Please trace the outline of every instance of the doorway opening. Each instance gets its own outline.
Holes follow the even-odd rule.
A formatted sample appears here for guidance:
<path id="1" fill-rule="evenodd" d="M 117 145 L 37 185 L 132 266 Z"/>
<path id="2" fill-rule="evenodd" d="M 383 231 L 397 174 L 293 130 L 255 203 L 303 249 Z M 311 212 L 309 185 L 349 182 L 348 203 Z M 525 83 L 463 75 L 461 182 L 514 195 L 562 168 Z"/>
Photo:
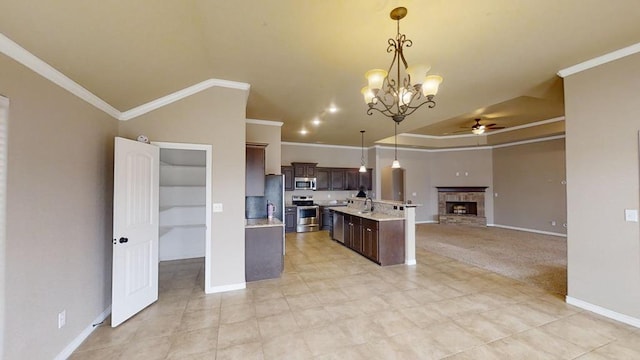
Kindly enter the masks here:
<path id="1" fill-rule="evenodd" d="M 212 184 L 212 145 L 158 142 L 152 143 L 160 148 L 160 163 L 159 180 L 160 184 L 159 209 L 159 255 L 160 269 L 172 268 L 171 264 L 187 264 L 187 267 L 199 264 L 204 258 L 204 273 L 202 287 L 204 292 L 208 292 L 211 267 L 210 259 L 211 249 L 211 220 L 212 206 L 211 202 Z M 163 277 L 160 273 L 159 286 L 163 286 Z"/>

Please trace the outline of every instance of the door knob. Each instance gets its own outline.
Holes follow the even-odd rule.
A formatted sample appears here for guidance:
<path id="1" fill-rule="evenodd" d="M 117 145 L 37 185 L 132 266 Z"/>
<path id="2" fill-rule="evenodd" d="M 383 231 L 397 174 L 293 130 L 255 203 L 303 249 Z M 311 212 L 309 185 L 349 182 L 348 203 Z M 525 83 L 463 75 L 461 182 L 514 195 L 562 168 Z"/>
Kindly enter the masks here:
<path id="1" fill-rule="evenodd" d="M 120 243 L 124 243 L 128 242 L 128 238 L 124 237 L 121 237 L 119 240 Z"/>

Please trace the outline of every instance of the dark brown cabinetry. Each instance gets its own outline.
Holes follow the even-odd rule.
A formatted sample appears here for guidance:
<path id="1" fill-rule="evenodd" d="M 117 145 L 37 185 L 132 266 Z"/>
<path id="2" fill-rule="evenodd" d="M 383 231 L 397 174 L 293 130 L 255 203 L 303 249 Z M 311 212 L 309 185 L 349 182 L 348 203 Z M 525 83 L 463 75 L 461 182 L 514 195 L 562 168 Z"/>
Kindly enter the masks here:
<path id="1" fill-rule="evenodd" d="M 378 252 L 378 228 L 379 222 L 367 219 L 362 219 L 362 244 L 363 242 L 362 254 L 366 257 L 372 260 L 377 262 L 379 261 Z"/>
<path id="2" fill-rule="evenodd" d="M 284 176 L 284 187 L 285 191 L 293 191 L 294 189 L 294 184 L 293 167 L 291 166 L 281 166 L 281 171 Z"/>
<path id="3" fill-rule="evenodd" d="M 360 186 L 364 186 L 368 190 L 372 190 L 372 169 L 367 169 L 367 172 L 361 173 L 356 169 L 347 169 L 345 176 L 345 190 L 359 190 Z"/>
<path id="4" fill-rule="evenodd" d="M 346 183 L 345 190 L 358 190 L 360 185 L 359 173 L 358 169 L 347 169 L 345 175 L 346 180 L 345 183 Z"/>
<path id="5" fill-rule="evenodd" d="M 367 169 L 367 172 L 363 173 L 359 173 L 359 185 L 366 186 L 364 187 L 368 190 L 372 190 L 372 177 L 373 179 L 372 169 Z"/>
<path id="6" fill-rule="evenodd" d="M 332 215 L 331 208 L 326 206 L 321 206 L 320 209 L 320 224 L 321 230 L 329 230 L 332 226 Z"/>
<path id="7" fill-rule="evenodd" d="M 334 213 L 334 220 L 341 216 L 344 220 L 344 228 L 343 232 L 344 246 L 348 247 L 371 260 L 383 266 L 389 265 L 402 264 L 405 258 L 404 220 L 377 221 L 348 214 Z M 335 220 L 332 235 L 333 239 L 339 241 L 340 234 L 336 233 Z"/>
<path id="8" fill-rule="evenodd" d="M 246 144 L 246 173 L 245 196 L 264 196 L 265 184 L 265 145 Z"/>
<path id="9" fill-rule="evenodd" d="M 345 245 L 358 252 L 362 254 L 362 243 L 361 222 L 361 218 L 356 216 L 350 215 L 344 215 L 345 237 Z"/>
<path id="10" fill-rule="evenodd" d="M 255 281 L 280 277 L 283 267 L 283 255 L 282 226 L 245 228 L 245 271 L 246 281 Z"/>
<path id="11" fill-rule="evenodd" d="M 285 232 L 296 232 L 297 218 L 297 208 L 294 206 L 286 206 L 285 209 L 284 218 L 285 228 Z"/>
<path id="12" fill-rule="evenodd" d="M 345 168 L 325 168 L 317 167 L 316 170 L 316 190 L 345 190 Z"/>
<path id="13" fill-rule="evenodd" d="M 309 178 L 316 177 L 316 167 L 317 163 L 292 163 L 293 167 L 294 177 L 298 177 Z"/>

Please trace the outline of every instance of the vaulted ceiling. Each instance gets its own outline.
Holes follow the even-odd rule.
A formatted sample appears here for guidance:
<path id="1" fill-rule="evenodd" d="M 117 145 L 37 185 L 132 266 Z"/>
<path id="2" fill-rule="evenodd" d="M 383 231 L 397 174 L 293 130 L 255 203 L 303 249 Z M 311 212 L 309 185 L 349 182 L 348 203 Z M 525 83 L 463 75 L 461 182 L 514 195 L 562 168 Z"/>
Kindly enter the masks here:
<path id="1" fill-rule="evenodd" d="M 510 0 L 459 1 L 453 0 L 261 0 L 101 1 L 63 0 L 57 1 L 3 0 L 0 12 L 0 32 L 119 110 L 124 111 L 211 78 L 245 82 L 251 85 L 247 111 L 247 118 L 282 121 L 282 141 L 360 146 L 360 129 L 366 130 L 365 143 L 371 145 L 393 135 L 393 121 L 378 114 L 368 116 L 359 90 L 366 82 L 363 75 L 369 68 L 387 68 L 392 58 L 386 51 L 387 39 L 395 36 L 396 24 L 388 15 L 395 6 L 406 6 L 409 14 L 400 22 L 401 30 L 414 44 L 405 54 L 409 63 L 430 63 L 432 73 L 444 77 L 434 110 L 421 109 L 400 124 L 398 132 L 429 137 L 455 134 L 478 118 L 509 128 L 562 116 L 564 112 L 562 81 L 556 74 L 559 70 L 639 42 L 638 23 L 640 11 L 637 0 L 617 0 L 606 2 L 591 0 L 561 0 L 516 1 Z M 411 146 L 432 146 L 420 143 L 421 136 L 409 136 Z M 327 110 L 332 104 L 339 108 L 335 114 Z M 309 130 L 307 135 L 300 134 L 301 129 Z M 316 117 L 320 125 L 311 124 Z M 564 131 L 558 127 L 550 133 Z"/>

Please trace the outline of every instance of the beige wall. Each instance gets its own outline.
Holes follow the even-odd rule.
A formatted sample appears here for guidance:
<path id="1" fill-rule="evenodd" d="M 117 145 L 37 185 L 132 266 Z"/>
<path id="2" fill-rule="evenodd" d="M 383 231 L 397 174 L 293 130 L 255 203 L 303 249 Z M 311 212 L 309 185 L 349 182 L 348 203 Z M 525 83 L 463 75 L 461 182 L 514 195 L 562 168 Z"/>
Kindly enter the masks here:
<path id="1" fill-rule="evenodd" d="M 245 282 L 244 256 L 245 156 L 245 115 L 246 95 L 245 91 L 219 88 L 212 88 L 134 119 L 120 123 L 120 136 L 134 138 L 141 134 L 147 135 L 151 141 L 157 141 L 208 144 L 212 144 L 212 202 L 223 204 L 223 212 L 212 213 L 212 246 L 210 256 L 212 267 L 209 286 L 216 287 L 234 286 Z"/>
<path id="2" fill-rule="evenodd" d="M 111 304 L 111 254 L 113 166 L 113 140 L 117 133 L 117 121 L 43 78 L 0 54 L 0 93 L 10 99 L 6 260 L 6 323 L 4 359 L 50 359 L 58 354 Z M 66 309 L 67 325 L 61 329 L 57 329 L 57 314 Z"/>
<path id="3" fill-rule="evenodd" d="M 624 209 L 639 209 L 638 129 L 640 129 L 640 108 L 637 103 L 640 92 L 640 54 L 636 54 L 570 76 L 565 79 L 567 180 L 568 243 L 568 296 L 635 318 L 640 320 L 640 230 L 637 222 L 625 222 Z"/>
<path id="4" fill-rule="evenodd" d="M 293 162 L 317 162 L 319 167 L 335 167 L 358 168 L 361 162 L 361 149 L 354 147 L 333 146 L 319 145 L 299 145 L 286 143 L 288 144 L 282 144 L 282 154 L 281 165 L 289 165 Z M 371 168 L 373 164 L 368 162 L 366 149 L 365 148 L 364 155 L 366 166 Z"/>
<path id="5" fill-rule="evenodd" d="M 493 152 L 493 193 L 499 195 L 494 198 L 495 206 L 494 210 L 495 224 L 562 234 L 566 234 L 566 229 L 563 225 L 567 222 L 566 217 L 566 186 L 562 182 L 566 179 L 565 166 L 565 142 L 563 138 L 553 140 L 495 148 Z"/>
<path id="6" fill-rule="evenodd" d="M 265 174 L 281 174 L 281 126 L 273 125 L 267 125 L 247 123 L 246 126 L 246 143 L 257 143 L 268 144 L 265 151 L 266 162 L 265 165 Z"/>

